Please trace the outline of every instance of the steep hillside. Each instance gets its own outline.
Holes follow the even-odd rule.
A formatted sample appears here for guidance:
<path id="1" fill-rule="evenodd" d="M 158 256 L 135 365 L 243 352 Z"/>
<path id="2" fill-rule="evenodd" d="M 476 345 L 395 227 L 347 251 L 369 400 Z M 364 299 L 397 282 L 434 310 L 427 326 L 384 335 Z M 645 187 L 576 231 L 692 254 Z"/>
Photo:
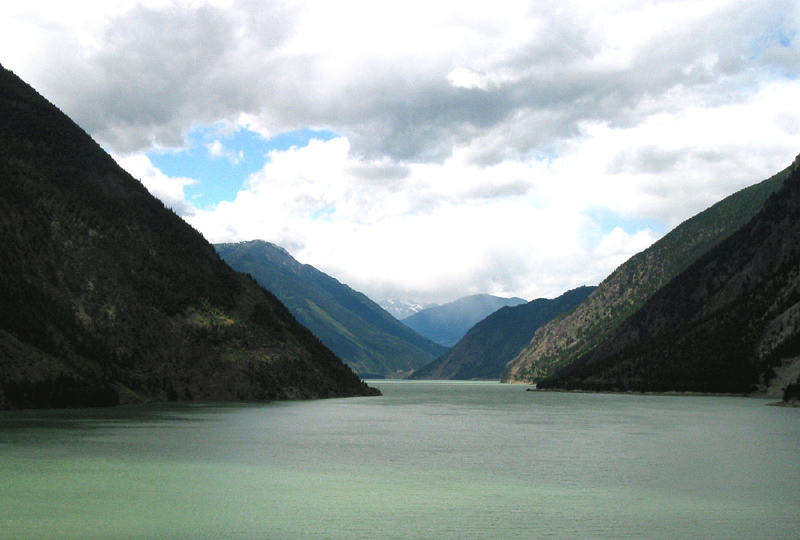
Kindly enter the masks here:
<path id="1" fill-rule="evenodd" d="M 791 173 L 782 188 L 766 202 L 761 212 L 732 236 L 702 257 L 653 296 L 637 313 L 622 324 L 604 343 L 556 376 L 543 382 L 542 386 L 593 389 L 724 392 L 752 392 L 789 364 L 796 364 L 800 355 L 800 172 L 797 159 L 790 169 Z"/>
<path id="2" fill-rule="evenodd" d="M 125 172 L 80 128 L 15 75 L 0 66 L 0 320 L 0 408 L 19 408 L 108 405 L 123 402 L 178 399 L 255 400 L 360 395 L 373 393 L 350 369 L 296 320 L 275 297 L 224 263 L 209 243 Z"/>
<path id="3" fill-rule="evenodd" d="M 263 286 L 276 295 L 289 309 L 299 321 L 307 327 L 361 376 L 366 378 L 399 376 L 419 368 L 442 354 L 446 349 L 412 331 L 367 297 L 309 265 L 300 264 L 282 248 L 263 241 L 253 241 L 233 244 L 221 244 L 216 247 L 222 258 L 236 270 L 249 273 Z"/>
<path id="4" fill-rule="evenodd" d="M 504 307 L 491 314 L 471 328 L 463 338 L 451 349 L 441 357 L 414 373 L 411 378 L 420 379 L 499 379 L 507 363 L 517 356 L 530 341 L 537 329 L 557 316 L 574 308 L 580 304 L 596 287 L 582 287 L 568 292 L 554 299 L 537 299 L 525 304 Z"/>
<path id="5" fill-rule="evenodd" d="M 502 307 L 523 304 L 527 302 L 520 298 L 503 298 L 485 294 L 479 294 L 461 298 L 453 302 L 439 306 L 425 309 L 401 321 L 420 334 L 446 347 L 450 347 L 454 345 L 478 322 Z"/>
<path id="6" fill-rule="evenodd" d="M 649 248 L 629 259 L 600 284 L 597 289 L 574 311 L 551 322 L 539 329 L 530 344 L 508 365 L 502 380 L 509 382 L 532 382 L 551 375 L 561 368 L 574 362 L 600 344 L 627 318 L 637 311 L 653 294 L 704 254 L 734 233 L 759 212 L 770 195 L 780 188 L 788 172 L 784 171 L 769 179 L 737 192 L 683 223 Z"/>

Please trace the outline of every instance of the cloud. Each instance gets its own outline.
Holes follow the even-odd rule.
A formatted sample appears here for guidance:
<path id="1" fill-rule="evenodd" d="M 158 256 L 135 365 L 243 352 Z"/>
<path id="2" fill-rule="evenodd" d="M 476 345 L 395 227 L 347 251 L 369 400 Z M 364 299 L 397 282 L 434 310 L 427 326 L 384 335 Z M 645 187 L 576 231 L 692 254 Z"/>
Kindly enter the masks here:
<path id="1" fill-rule="evenodd" d="M 240 150 L 238 152 L 227 150 L 222 142 L 218 139 L 214 139 L 214 140 L 204 145 L 206 148 L 210 156 L 214 159 L 226 159 L 233 165 L 239 164 L 244 158 L 244 152 Z"/>
<path id="2" fill-rule="evenodd" d="M 507 130 L 509 121 L 515 134 L 512 148 L 523 155 L 557 139 L 576 136 L 581 122 L 637 123 L 665 103 L 658 103 L 660 95 L 679 89 L 686 100 L 700 104 L 739 99 L 756 90 L 763 73 L 797 73 L 796 50 L 791 40 L 798 7 L 792 2 L 696 1 L 560 2 L 494 2 L 489 5 L 417 2 L 371 4 L 353 0 L 326 2 L 231 1 L 224 7 L 202 2 L 135 7 L 114 11 L 95 27 L 89 44 L 52 19 L 45 45 L 52 51 L 51 60 L 28 68 L 38 72 L 35 78 L 88 130 L 117 151 L 144 149 L 154 142 L 175 147 L 193 123 L 237 118 L 245 113 L 266 132 L 273 133 L 305 126 L 334 126 L 350 140 L 358 154 L 413 160 L 445 160 L 454 145 L 465 145 L 484 136 L 484 130 Z"/>
<path id="3" fill-rule="evenodd" d="M 454 87 L 470 89 L 477 88 L 484 90 L 488 88 L 489 84 L 485 76 L 474 72 L 466 68 L 456 68 L 447 75 L 447 79 Z"/>
<path id="4" fill-rule="evenodd" d="M 180 215 L 186 217 L 192 216 L 196 211 L 193 205 L 188 202 L 184 191 L 184 187 L 198 183 L 194 179 L 183 177 L 169 177 L 156 168 L 144 154 L 120 155 L 116 154 L 111 156 L 127 171 L 138 180 L 154 195 Z"/>
<path id="5" fill-rule="evenodd" d="M 423 295 L 427 300 L 447 301 L 465 294 L 484 292 L 530 298 L 554 295 L 581 284 L 598 282 L 620 262 L 656 239 L 650 232 L 628 234 L 619 229 L 608 235 L 614 242 L 600 237 L 596 247 L 585 238 L 595 236 L 593 223 L 587 216 L 580 200 L 552 202 L 547 193 L 547 165 L 536 168 L 511 161 L 484 168 L 466 160 L 466 152 L 457 152 L 443 164 L 413 164 L 395 171 L 383 161 L 364 161 L 353 155 L 348 139 L 341 137 L 326 141 L 312 140 L 307 147 L 271 152 L 269 162 L 249 179 L 246 187 L 233 202 L 221 202 L 214 210 L 198 210 L 187 220 L 215 242 L 263 238 L 287 247 L 295 256 L 376 297 Z"/>
<path id="6" fill-rule="evenodd" d="M 602 279 L 614 266 L 673 226 L 734 191 L 779 171 L 800 151 L 800 2 L 781 0 L 613 0 L 590 2 L 571 0 L 464 2 L 328 0 L 129 0 L 46 4 L 35 0 L 0 6 L 0 59 L 71 116 L 159 196 L 213 241 L 266 238 L 360 289 L 418 299 L 492 291 L 533 298 Z M 192 145 L 197 126 L 225 125 L 265 141 L 288 132 L 326 133 L 326 138 L 271 152 L 264 167 L 251 175 L 236 197 L 197 208 L 187 201 L 184 189 L 194 180 L 166 177 L 145 155 L 155 149 L 178 151 Z M 241 157 L 223 136 L 202 141 L 210 156 L 237 162 Z"/>

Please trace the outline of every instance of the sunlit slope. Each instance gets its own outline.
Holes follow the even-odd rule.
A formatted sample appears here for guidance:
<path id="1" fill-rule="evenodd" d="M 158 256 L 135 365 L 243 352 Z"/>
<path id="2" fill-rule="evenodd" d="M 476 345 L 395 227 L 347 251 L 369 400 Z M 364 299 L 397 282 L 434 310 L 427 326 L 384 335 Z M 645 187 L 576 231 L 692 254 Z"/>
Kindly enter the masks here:
<path id="1" fill-rule="evenodd" d="M 362 377 L 396 377 L 412 372 L 430 362 L 445 352 L 446 348 L 421 336 L 403 324 L 366 296 L 311 266 L 300 263 L 281 247 L 263 241 L 253 241 L 231 244 L 217 244 L 216 248 L 224 260 L 237 270 L 249 273 L 263 286 L 276 295 L 289 309 L 299 321 L 307 327 Z"/>
<path id="2" fill-rule="evenodd" d="M 634 256 L 616 270 L 576 309 L 539 329 L 529 345 L 506 368 L 502 380 L 509 382 L 533 382 L 549 376 L 591 351 L 606 339 L 623 321 L 634 313 L 663 286 L 707 252 L 739 229 L 761 210 L 766 200 L 781 186 L 787 175 L 787 170 L 755 185 L 737 192 L 683 223 L 646 250 Z"/>
<path id="3" fill-rule="evenodd" d="M 550 387 L 650 391 L 751 392 L 760 387 L 777 384 L 784 388 L 789 381 L 782 381 L 774 374 L 794 368 L 795 378 L 800 357 L 800 173 L 796 160 L 783 187 L 770 198 L 756 216 L 733 235 L 701 257 L 648 300 L 639 311 L 619 326 L 601 345 L 540 385 Z"/>

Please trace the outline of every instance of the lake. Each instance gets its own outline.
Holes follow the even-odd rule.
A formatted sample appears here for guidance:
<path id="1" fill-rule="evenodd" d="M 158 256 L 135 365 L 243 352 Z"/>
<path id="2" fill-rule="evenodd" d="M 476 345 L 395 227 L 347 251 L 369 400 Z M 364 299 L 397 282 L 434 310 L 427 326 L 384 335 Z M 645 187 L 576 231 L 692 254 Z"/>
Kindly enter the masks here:
<path id="1" fill-rule="evenodd" d="M 87 410 L 0 412 L 0 539 L 116 540 L 515 539 L 800 539 L 800 409 L 768 407 L 765 400 L 728 397 L 616 395 L 525 392 L 525 387 L 495 383 L 372 381 L 385 393 L 383 397 L 255 404 L 166 404 Z"/>

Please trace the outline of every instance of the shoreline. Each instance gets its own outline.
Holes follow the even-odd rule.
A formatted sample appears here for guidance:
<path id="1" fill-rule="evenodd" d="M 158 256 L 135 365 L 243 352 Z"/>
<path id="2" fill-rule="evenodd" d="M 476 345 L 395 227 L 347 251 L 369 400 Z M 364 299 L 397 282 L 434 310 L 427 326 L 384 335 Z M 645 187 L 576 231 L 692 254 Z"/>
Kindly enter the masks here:
<path id="1" fill-rule="evenodd" d="M 556 388 L 550 388 L 542 389 L 528 386 L 525 392 L 546 392 L 563 393 L 596 394 L 633 395 L 660 396 L 667 396 L 708 397 L 736 397 L 760 399 L 768 399 L 776 397 L 760 394 L 758 392 L 750 393 L 721 393 L 689 391 L 646 391 L 642 392 L 636 391 L 592 390 L 577 389 L 571 390 Z M 779 400 L 779 401 L 767 403 L 768 406 L 792 408 L 800 408 L 800 400 L 793 400 L 787 401 Z"/>

